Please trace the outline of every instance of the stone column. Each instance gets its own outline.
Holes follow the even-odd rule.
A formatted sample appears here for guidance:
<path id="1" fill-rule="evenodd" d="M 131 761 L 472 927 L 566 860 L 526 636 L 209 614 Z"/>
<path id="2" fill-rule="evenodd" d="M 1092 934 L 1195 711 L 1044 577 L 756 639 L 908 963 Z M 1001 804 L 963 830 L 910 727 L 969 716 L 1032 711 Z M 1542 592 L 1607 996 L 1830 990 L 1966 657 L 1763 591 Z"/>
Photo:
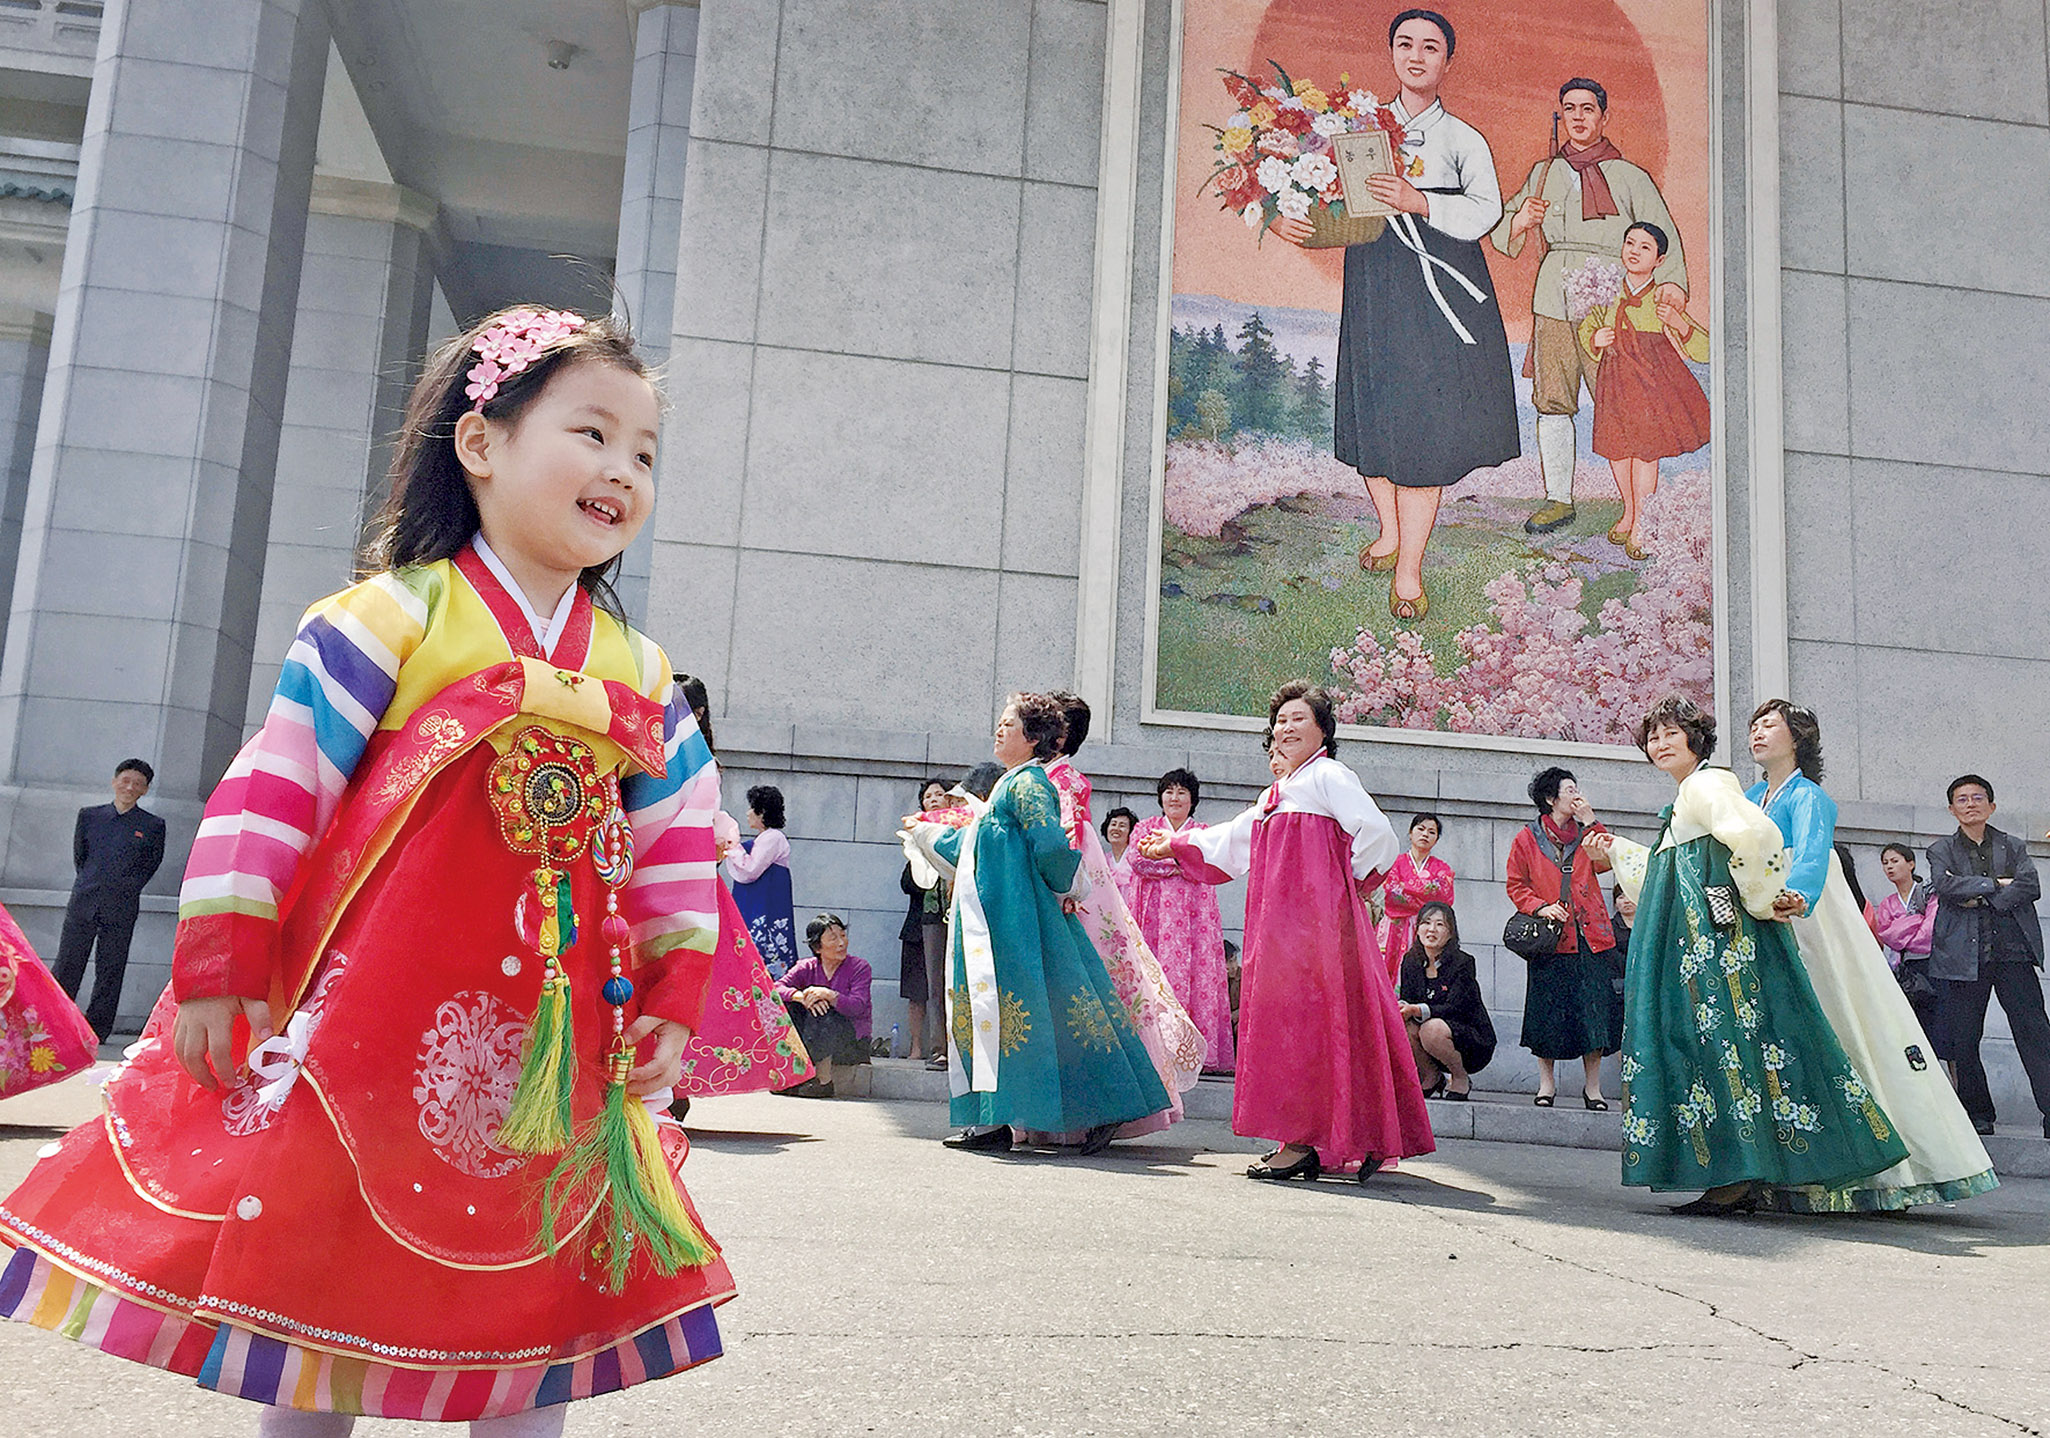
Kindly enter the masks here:
<path id="1" fill-rule="evenodd" d="M 642 350 L 657 364 L 669 357 L 677 270 L 683 186 L 686 165 L 700 13 L 696 3 L 650 4 L 638 17 L 615 278 L 622 304 L 631 318 Z M 645 617 L 654 535 L 652 520 L 626 553 L 619 590 L 629 616 L 640 622 Z M 681 399 L 672 382 L 672 397 Z"/>
<path id="2" fill-rule="evenodd" d="M 319 175 L 314 181 L 272 503 L 245 727 L 252 732 L 267 711 L 285 650 L 307 605 L 351 583 L 363 527 L 383 502 L 391 441 L 399 429 L 408 392 L 424 358 L 434 275 L 431 251 L 438 206 L 402 186 Z"/>
<path id="3" fill-rule="evenodd" d="M 12 594 L 16 571 L 38 421 L 49 355 L 52 322 L 50 314 L 20 306 L 0 310 L 0 596 Z M 0 652 L 4 652 L 7 615 L 0 611 Z"/>
<path id="4" fill-rule="evenodd" d="M 152 893 L 174 894 L 203 794 L 228 766 L 242 733 L 329 35 L 320 0 L 115 0 L 104 11 L 28 493 L 6 653 L 0 664 L 0 824 L 7 836 L 0 883 L 37 942 L 49 943 L 71 874 L 68 841 L 76 807 L 103 799 L 114 763 L 129 753 L 149 758 L 159 773 L 151 805 L 172 822 L 170 853 Z M 137 932 L 129 1017 L 153 997 L 169 947 L 167 900 L 157 900 Z"/>

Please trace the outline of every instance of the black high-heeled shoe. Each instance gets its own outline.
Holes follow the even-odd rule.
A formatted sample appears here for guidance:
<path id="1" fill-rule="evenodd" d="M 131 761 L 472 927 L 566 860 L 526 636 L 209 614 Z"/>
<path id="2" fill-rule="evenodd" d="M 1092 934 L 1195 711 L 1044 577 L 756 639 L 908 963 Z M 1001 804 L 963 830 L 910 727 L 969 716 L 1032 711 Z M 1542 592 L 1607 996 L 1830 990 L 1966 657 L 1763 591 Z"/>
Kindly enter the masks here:
<path id="1" fill-rule="evenodd" d="M 1356 1183 L 1363 1186 L 1367 1184 L 1379 1171 L 1383 1160 L 1376 1156 L 1369 1154 L 1362 1161 L 1356 1176 Z"/>
<path id="2" fill-rule="evenodd" d="M 1298 1178 L 1313 1181 L 1321 1175 L 1321 1166 L 1315 1151 L 1311 1150 L 1301 1158 L 1288 1165 L 1276 1166 L 1266 1161 L 1253 1164 L 1246 1171 L 1246 1176 L 1253 1179 L 1267 1181 L 1284 1181 Z"/>
<path id="3" fill-rule="evenodd" d="M 1671 1207 L 1670 1211 L 1676 1215 L 1716 1217 L 1755 1213 L 1759 1205 L 1755 1186 L 1732 1198 L 1724 1200 L 1712 1200 L 1707 1193 L 1688 1203 Z"/>

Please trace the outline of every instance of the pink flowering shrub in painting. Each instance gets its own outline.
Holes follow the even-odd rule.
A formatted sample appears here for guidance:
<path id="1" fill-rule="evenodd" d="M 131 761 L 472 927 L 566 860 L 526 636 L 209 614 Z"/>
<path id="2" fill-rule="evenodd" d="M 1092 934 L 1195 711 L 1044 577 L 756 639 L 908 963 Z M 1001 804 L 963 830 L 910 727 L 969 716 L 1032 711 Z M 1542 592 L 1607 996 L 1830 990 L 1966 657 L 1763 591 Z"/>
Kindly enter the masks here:
<path id="1" fill-rule="evenodd" d="M 1651 553 L 1639 588 L 1626 599 L 1608 599 L 1592 621 L 1580 610 L 1585 578 L 1566 565 L 1548 560 L 1499 577 L 1485 586 L 1493 619 L 1459 630 L 1447 664 L 1412 630 L 1399 630 L 1390 646 L 1362 628 L 1354 645 L 1333 650 L 1331 660 L 1340 695 L 1336 716 L 1343 722 L 1582 742 L 1631 743 L 1636 720 L 1662 695 L 1677 690 L 1706 705 L 1713 701 L 1711 514 L 1707 477 L 1699 472 L 1670 479 L 1649 503 L 1640 533 Z"/>
<path id="2" fill-rule="evenodd" d="M 1233 444 L 1201 440 L 1178 440 L 1169 444 L 1164 479 L 1164 504 L 1167 523 L 1187 535 L 1216 539 L 1226 522 L 1254 507 L 1297 495 L 1357 495 L 1364 492 L 1358 472 L 1307 442 L 1267 438 Z"/>

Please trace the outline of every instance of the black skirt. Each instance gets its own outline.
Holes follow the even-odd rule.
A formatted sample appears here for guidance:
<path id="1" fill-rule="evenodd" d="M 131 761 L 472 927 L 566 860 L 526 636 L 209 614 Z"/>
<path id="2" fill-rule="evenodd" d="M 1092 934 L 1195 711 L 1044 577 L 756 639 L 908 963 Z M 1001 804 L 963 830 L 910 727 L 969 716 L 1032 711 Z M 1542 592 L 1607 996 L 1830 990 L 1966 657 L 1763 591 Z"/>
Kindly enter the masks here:
<path id="1" fill-rule="evenodd" d="M 1551 954 L 1527 961 L 1527 989 L 1520 1043 L 1536 1057 L 1555 1060 L 1574 1059 L 1590 1053 L 1608 1054 L 1620 1048 L 1620 1005 L 1616 1004 L 1612 981 L 1615 970 L 1614 951 L 1591 952 L 1583 940 L 1577 952 Z"/>
<path id="2" fill-rule="evenodd" d="M 1474 469 L 1503 463 L 1521 453 L 1512 368 L 1499 304 L 1479 241 L 1458 241 L 1413 216 L 1391 218 L 1378 239 L 1346 248 L 1334 405 L 1334 455 L 1366 476 L 1384 476 L 1400 487 L 1452 486 Z M 1426 251 L 1464 276 L 1484 297 L 1476 301 L 1453 277 L 1432 266 L 1438 293 L 1474 340 L 1468 345 L 1455 330 L 1426 283 L 1423 260 L 1396 233 L 1396 218 L 1412 221 Z"/>

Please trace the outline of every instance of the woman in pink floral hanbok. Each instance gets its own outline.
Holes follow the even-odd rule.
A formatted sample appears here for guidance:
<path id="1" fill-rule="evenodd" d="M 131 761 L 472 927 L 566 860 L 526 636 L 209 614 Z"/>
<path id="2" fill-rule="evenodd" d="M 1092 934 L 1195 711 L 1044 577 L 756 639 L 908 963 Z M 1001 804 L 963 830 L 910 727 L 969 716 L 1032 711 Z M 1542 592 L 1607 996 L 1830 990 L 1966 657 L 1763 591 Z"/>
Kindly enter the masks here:
<path id="1" fill-rule="evenodd" d="M 40 961 L 6 909 L 0 908 L 0 1099 L 52 1084 L 92 1067 L 99 1042 L 85 1018 Z"/>
<path id="2" fill-rule="evenodd" d="M 1130 1137 L 1164 1128 L 1184 1117 L 1180 1095 L 1198 1082 L 1205 1060 L 1205 1036 L 1181 1004 L 1120 890 L 1090 814 L 1091 785 L 1070 760 L 1089 732 L 1089 705 L 1070 692 L 1050 696 L 1063 705 L 1069 722 L 1062 755 L 1044 766 L 1060 797 L 1063 824 L 1072 845 L 1081 854 L 1090 889 L 1076 915 L 1098 951 L 1171 1101 L 1168 1109 L 1122 1126 L 1119 1137 Z"/>
<path id="3" fill-rule="evenodd" d="M 1140 822 L 1125 858 L 1131 877 L 1126 889 L 1132 912 L 1176 995 L 1205 1038 L 1205 1070 L 1230 1073 L 1235 1065 L 1235 1048 L 1221 920 L 1215 889 L 1183 876 L 1176 860 L 1147 859 L 1137 845 L 1149 834 L 1164 833 L 1171 837 L 1205 828 L 1191 817 L 1200 799 L 1200 782 L 1190 770 L 1178 767 L 1162 775 L 1155 786 L 1163 814 Z"/>
<path id="4" fill-rule="evenodd" d="M 1411 945 L 1417 915 L 1428 903 L 1454 903 L 1454 873 L 1446 862 L 1431 855 L 1442 833 L 1442 823 L 1436 814 L 1420 813 L 1411 819 L 1408 834 L 1410 849 L 1392 864 L 1383 892 L 1384 917 L 1380 922 L 1377 937 L 1393 983 L 1399 982 L 1401 964 Z"/>

